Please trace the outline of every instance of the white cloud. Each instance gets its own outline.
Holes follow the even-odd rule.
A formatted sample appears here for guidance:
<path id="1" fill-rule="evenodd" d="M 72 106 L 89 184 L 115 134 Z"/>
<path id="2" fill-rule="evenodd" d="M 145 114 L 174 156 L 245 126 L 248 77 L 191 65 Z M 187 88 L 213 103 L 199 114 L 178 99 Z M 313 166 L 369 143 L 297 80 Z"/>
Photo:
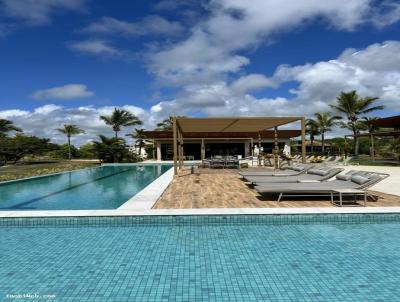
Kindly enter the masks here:
<path id="1" fill-rule="evenodd" d="M 97 139 L 97 134 L 104 134 L 110 136 L 114 135 L 112 131 L 104 122 L 99 119 L 99 115 L 105 115 L 110 114 L 115 108 L 110 106 L 96 108 L 92 106 L 87 106 L 75 108 L 67 108 L 53 104 L 50 104 L 36 108 L 32 111 L 12 110 L 8 110 L 0 111 L 0 118 L 6 118 L 12 120 L 16 126 L 21 127 L 26 134 L 44 137 L 51 138 L 53 142 L 60 143 L 65 143 L 65 137 L 56 130 L 64 124 L 76 124 L 87 132 L 78 136 L 74 136 L 73 143 L 79 145 Z M 120 107 L 135 114 L 147 124 L 147 113 L 141 108 L 130 105 Z M 120 133 L 121 137 L 132 130 L 132 127 L 127 127 Z"/>
<path id="2" fill-rule="evenodd" d="M 342 91 L 349 91 L 355 89 L 363 96 L 375 96 L 381 98 L 381 102 L 390 110 L 400 112 L 400 71 L 398 67 L 400 63 L 400 41 L 388 41 L 380 44 L 373 44 L 362 50 L 347 49 L 336 59 L 309 64 L 294 66 L 283 65 L 278 67 L 274 74 L 269 78 L 264 75 L 254 74 L 243 76 L 231 82 L 221 81 L 205 84 L 187 85 L 172 101 L 163 101 L 153 106 L 151 113 L 154 118 L 170 114 L 189 115 L 195 113 L 201 113 L 212 116 L 227 115 L 262 115 L 269 116 L 302 115 L 311 116 L 316 112 L 330 110 L 329 105 L 335 101 L 337 95 Z M 291 97 L 259 98 L 251 94 L 252 90 L 260 88 L 272 89 L 288 82 L 297 83 L 298 88 L 291 90 Z M 386 62 L 387 59 L 391 64 L 379 64 L 379 62 Z"/>
<path id="3" fill-rule="evenodd" d="M 331 1 L 309 0 L 286 1 L 278 0 L 211 0 L 208 8 L 210 13 L 209 17 L 193 26 L 189 37 L 177 43 L 168 45 L 150 54 L 148 68 L 151 74 L 155 75 L 161 84 L 178 86 L 196 83 L 209 84 L 216 80 L 222 80 L 229 74 L 238 72 L 251 61 L 243 55 L 243 51 L 257 47 L 283 32 L 306 25 L 317 20 L 321 23 L 325 22 L 328 27 L 333 27 L 338 30 L 353 31 L 361 24 L 376 24 L 371 20 L 386 19 L 391 15 L 391 24 L 397 21 L 399 5 L 396 1 L 386 0 L 383 5 L 370 0 L 339 0 Z M 162 4 L 168 7 L 172 4 L 167 1 Z"/>
<path id="4" fill-rule="evenodd" d="M 374 18 L 371 18 L 371 22 L 376 26 L 380 28 L 393 24 L 399 21 L 400 21 L 400 3 L 393 1 L 387 0 L 383 0 L 380 4 L 375 10 Z"/>
<path id="5" fill-rule="evenodd" d="M 149 70 L 160 80 L 164 83 L 175 85 L 189 84 L 201 82 L 203 83 L 213 81 L 225 73 L 232 72 L 237 72 L 242 67 L 250 63 L 249 59 L 243 56 L 237 55 L 233 55 L 223 47 L 209 44 L 208 37 L 205 33 L 200 31 L 190 39 L 177 44 L 172 49 L 163 50 L 153 54 L 150 59 Z"/>
<path id="6" fill-rule="evenodd" d="M 94 93 L 88 89 L 86 85 L 80 84 L 69 84 L 58 87 L 56 87 L 45 89 L 37 90 L 32 94 L 32 98 L 40 100 L 54 99 L 57 100 L 66 100 L 86 98 L 94 96 Z"/>
<path id="7" fill-rule="evenodd" d="M 52 104 L 48 104 L 34 109 L 34 114 L 43 115 L 48 115 L 57 111 L 59 111 L 64 107 Z"/>
<path id="8" fill-rule="evenodd" d="M 68 46 L 71 50 L 82 53 L 90 54 L 99 56 L 112 57 L 121 57 L 123 53 L 119 50 L 113 46 L 108 43 L 107 41 L 99 39 L 90 39 L 88 40 L 80 41 L 69 43 Z"/>
<path id="9" fill-rule="evenodd" d="M 86 0 L 0 0 L 0 11 L 5 15 L 10 18 L 21 20 L 29 24 L 35 25 L 39 25 L 46 24 L 51 22 L 52 15 L 59 12 L 68 11 L 83 11 L 85 7 Z"/>
<path id="10" fill-rule="evenodd" d="M 234 91 L 243 92 L 248 92 L 257 90 L 262 89 L 268 87 L 276 87 L 277 85 L 273 81 L 262 74 L 252 74 L 244 76 L 243 76 L 239 78 L 232 83 L 231 82 L 231 87 Z"/>
<path id="11" fill-rule="evenodd" d="M 18 109 L 12 109 L 10 110 L 6 110 L 0 111 L 0 118 L 5 119 L 7 119 L 15 117 L 20 117 L 25 116 L 29 114 L 29 111 L 22 110 Z"/>
<path id="12" fill-rule="evenodd" d="M 310 0 L 287 1 L 267 0 L 257 0 L 253 1 L 241 0 L 213 0 L 210 4 L 211 13 L 209 18 L 194 26 L 189 37 L 179 43 L 174 44 L 154 53 L 150 56 L 149 71 L 153 74 L 163 83 L 176 85 L 199 82 L 203 83 L 222 76 L 227 73 L 235 73 L 250 62 L 249 59 L 239 54 L 240 51 L 257 46 L 273 35 L 291 28 L 300 26 L 313 19 L 322 18 L 330 25 L 344 30 L 351 30 L 363 22 L 369 8 L 369 0 L 355 0 L 351 1 L 343 0 L 330 1 Z"/>
<path id="13" fill-rule="evenodd" d="M 180 23 L 175 21 L 170 21 L 158 15 L 150 15 L 137 22 L 129 22 L 120 20 L 110 17 L 103 17 L 98 21 L 90 24 L 81 31 L 85 33 L 96 34 L 107 34 L 112 35 L 119 34 L 127 36 L 145 36 L 149 35 L 164 36 L 177 36 L 183 33 L 184 29 Z"/>

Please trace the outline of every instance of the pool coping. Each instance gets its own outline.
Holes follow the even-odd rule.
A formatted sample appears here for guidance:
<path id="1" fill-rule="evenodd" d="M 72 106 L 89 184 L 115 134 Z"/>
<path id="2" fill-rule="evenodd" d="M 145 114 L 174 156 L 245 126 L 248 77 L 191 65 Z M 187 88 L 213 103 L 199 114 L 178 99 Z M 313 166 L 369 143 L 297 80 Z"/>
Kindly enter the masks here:
<path id="1" fill-rule="evenodd" d="M 115 210 L 117 211 L 134 210 L 150 210 L 154 205 L 160 197 L 171 182 L 172 182 L 174 174 L 174 170 L 172 166 L 171 168 L 166 171 L 144 188 Z"/>
<path id="2" fill-rule="evenodd" d="M 134 210 L 130 209 L 120 210 L 68 210 L 38 211 L 4 211 L 0 212 L 0 218 L 4 218 L 45 217 L 94 217 L 142 216 L 166 216 L 197 215 L 261 215 L 310 214 L 380 214 L 395 213 L 400 214 L 400 207 L 361 207 L 363 208 L 345 207 L 330 208 L 324 207 L 311 207 L 309 208 L 214 208 L 192 209 L 152 209 Z"/>

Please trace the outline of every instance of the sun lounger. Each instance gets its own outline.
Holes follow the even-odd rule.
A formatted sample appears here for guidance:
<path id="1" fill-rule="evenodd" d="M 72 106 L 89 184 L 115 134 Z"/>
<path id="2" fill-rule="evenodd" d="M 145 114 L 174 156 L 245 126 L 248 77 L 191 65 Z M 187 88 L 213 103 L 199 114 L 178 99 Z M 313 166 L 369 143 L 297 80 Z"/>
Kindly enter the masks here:
<path id="1" fill-rule="evenodd" d="M 261 194 L 279 194 L 278 201 L 280 201 L 282 197 L 287 196 L 332 196 L 333 191 L 343 189 L 348 189 L 365 190 L 389 176 L 388 174 L 360 171 L 350 171 L 345 174 L 337 175 L 335 180 L 316 183 L 309 183 L 305 182 L 299 183 L 266 183 L 256 186 L 255 185 L 255 190 Z"/>
<path id="2" fill-rule="evenodd" d="M 239 176 L 240 175 L 244 178 L 248 176 L 293 176 L 302 174 L 306 172 L 314 166 L 312 165 L 295 164 L 295 165 L 290 166 L 284 171 L 280 171 L 276 172 L 272 171 L 245 171 L 239 172 Z"/>
<path id="3" fill-rule="evenodd" d="M 266 176 L 248 176 L 244 177 L 247 181 L 251 183 L 256 185 L 264 183 L 285 183 L 310 182 L 319 182 L 326 181 L 330 179 L 338 174 L 345 169 L 333 167 L 325 166 L 323 167 L 309 169 L 306 173 L 298 175 L 293 175 L 284 177 Z"/>

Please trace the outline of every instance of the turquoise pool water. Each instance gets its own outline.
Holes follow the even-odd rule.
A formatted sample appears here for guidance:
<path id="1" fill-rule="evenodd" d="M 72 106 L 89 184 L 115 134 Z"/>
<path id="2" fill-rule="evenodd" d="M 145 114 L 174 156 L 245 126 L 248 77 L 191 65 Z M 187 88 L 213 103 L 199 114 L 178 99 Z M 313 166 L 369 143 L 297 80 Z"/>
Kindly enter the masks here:
<path id="1" fill-rule="evenodd" d="M 150 183 L 170 168 L 170 165 L 115 165 L 69 172 L 50 176 L 35 178 L 28 180 L 11 182 L 6 184 L 0 184 L 0 210 L 66 210 L 99 209 L 113 209 L 117 208 Z"/>
<path id="2" fill-rule="evenodd" d="M 7 295 L 29 294 L 54 295 L 53 301 L 130 301 L 375 301 L 398 301 L 400 296 L 400 219 L 398 215 L 388 216 L 369 215 L 364 218 L 360 215 L 332 215 L 321 217 L 298 216 L 294 217 L 282 215 L 267 217 L 194 217 L 184 218 L 174 217 L 66 219 L 48 220 L 44 219 L 18 220 L 3 219 L 3 226 L 0 230 L 0 301 L 8 301 Z"/>

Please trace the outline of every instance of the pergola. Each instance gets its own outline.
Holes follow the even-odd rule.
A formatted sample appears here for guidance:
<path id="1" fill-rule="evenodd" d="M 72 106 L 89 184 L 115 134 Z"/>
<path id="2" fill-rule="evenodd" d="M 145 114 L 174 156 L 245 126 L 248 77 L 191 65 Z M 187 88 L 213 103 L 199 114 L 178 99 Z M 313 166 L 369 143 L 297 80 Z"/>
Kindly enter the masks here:
<path id="1" fill-rule="evenodd" d="M 387 137 L 400 138 L 400 115 L 397 116 L 393 116 L 384 118 L 380 118 L 373 121 L 372 122 L 373 125 L 381 129 L 390 129 L 388 130 L 381 130 L 369 133 L 362 133 L 357 135 L 357 137 L 369 137 L 370 141 L 370 151 L 371 159 L 375 161 L 375 146 L 374 137 Z M 347 135 L 344 137 L 354 137 L 354 135 Z"/>
<path id="2" fill-rule="evenodd" d="M 375 160 L 375 147 L 374 138 L 377 137 L 391 137 L 396 138 L 400 137 L 400 116 L 392 116 L 390 117 L 382 118 L 372 121 L 372 124 L 380 128 L 390 128 L 391 130 L 372 132 L 374 133 L 362 134 L 358 136 L 367 136 L 370 138 L 371 150 L 371 156 L 372 160 Z"/>
<path id="3" fill-rule="evenodd" d="M 222 133 L 236 132 L 237 133 L 261 132 L 268 129 L 274 129 L 274 136 L 275 148 L 274 153 L 275 159 L 278 155 L 278 127 L 284 125 L 298 121 L 301 122 L 302 157 L 303 162 L 305 162 L 306 145 L 305 142 L 305 117 L 223 117 L 201 118 L 173 117 L 173 149 L 174 171 L 175 176 L 178 172 L 178 168 L 183 168 L 183 141 L 185 137 L 185 133 L 198 133 L 199 136 L 203 133 L 217 132 Z M 204 152 L 204 140 L 202 140 L 201 152 Z M 261 133 L 258 135 L 259 145 L 261 145 Z"/>

